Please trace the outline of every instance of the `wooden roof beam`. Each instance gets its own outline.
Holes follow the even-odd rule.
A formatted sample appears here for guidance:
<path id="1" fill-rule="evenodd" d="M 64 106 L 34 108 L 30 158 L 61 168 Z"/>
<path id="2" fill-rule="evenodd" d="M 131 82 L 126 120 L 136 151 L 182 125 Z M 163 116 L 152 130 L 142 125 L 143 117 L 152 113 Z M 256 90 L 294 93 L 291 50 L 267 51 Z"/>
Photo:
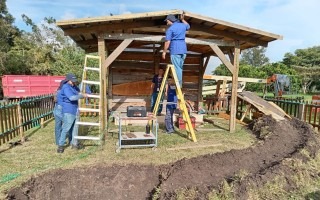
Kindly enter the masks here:
<path id="1" fill-rule="evenodd" d="M 220 30 L 214 29 L 207 27 L 195 24 L 192 24 L 192 29 L 200 31 L 202 31 L 216 35 L 224 37 L 228 37 L 228 38 L 246 42 L 257 45 L 264 46 L 262 47 L 267 47 L 268 45 L 268 41 L 264 41 L 254 38 L 248 36 L 244 36 L 231 32 L 229 32 L 225 30 Z"/>
<path id="2" fill-rule="evenodd" d="M 105 39 L 110 40 L 120 40 L 129 39 L 141 41 L 146 41 L 161 42 L 165 42 L 165 37 L 163 36 L 146 35 L 142 34 L 127 34 L 123 33 L 125 34 L 105 34 Z M 228 41 L 219 40 L 209 39 L 201 39 L 191 38 L 187 38 L 185 39 L 187 44 L 206 45 L 228 46 L 233 46 L 236 44 L 232 41 L 228 42 Z"/>

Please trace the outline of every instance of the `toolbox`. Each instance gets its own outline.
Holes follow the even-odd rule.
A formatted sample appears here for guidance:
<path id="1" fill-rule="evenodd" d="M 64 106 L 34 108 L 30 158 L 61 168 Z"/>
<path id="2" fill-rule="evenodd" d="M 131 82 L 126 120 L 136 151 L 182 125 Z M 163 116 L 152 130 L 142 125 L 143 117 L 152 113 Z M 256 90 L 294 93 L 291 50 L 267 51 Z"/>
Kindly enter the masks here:
<path id="1" fill-rule="evenodd" d="M 179 116 L 177 119 L 177 126 L 180 130 L 184 130 L 186 129 L 186 125 L 185 121 L 184 121 L 182 116 Z M 190 116 L 191 123 L 193 127 L 194 128 L 195 128 L 196 118 L 192 116 Z"/>
<path id="2" fill-rule="evenodd" d="M 146 111 L 146 107 L 144 106 L 128 106 L 127 109 L 127 117 L 146 117 L 147 113 Z"/>

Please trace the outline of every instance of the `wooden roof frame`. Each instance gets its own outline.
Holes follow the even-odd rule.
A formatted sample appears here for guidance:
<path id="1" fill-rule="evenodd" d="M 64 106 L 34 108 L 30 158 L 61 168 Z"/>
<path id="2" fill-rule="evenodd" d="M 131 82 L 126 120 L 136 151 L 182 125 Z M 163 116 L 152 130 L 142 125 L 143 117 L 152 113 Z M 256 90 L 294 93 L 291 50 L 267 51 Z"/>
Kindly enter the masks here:
<path id="1" fill-rule="evenodd" d="M 209 60 L 210 56 L 217 56 L 226 66 L 232 74 L 232 88 L 229 131 L 235 133 L 237 89 L 240 51 L 246 49 L 258 46 L 268 46 L 268 43 L 283 38 L 282 36 L 264 31 L 196 14 L 180 10 L 169 10 L 167 11 L 162 11 L 108 16 L 67 20 L 59 20 L 56 24 L 64 31 L 65 35 L 69 36 L 82 48 L 87 52 L 98 52 L 102 59 L 103 73 L 107 79 L 108 69 L 111 64 L 126 48 L 131 47 L 145 49 L 146 44 L 160 44 L 160 47 L 155 50 L 154 53 L 159 53 L 164 41 L 163 37 L 165 34 L 166 25 L 164 21 L 165 17 L 169 14 L 178 15 L 184 12 L 186 21 L 190 24 L 191 28 L 186 35 L 186 41 L 189 51 L 193 51 L 201 54 L 207 58 L 202 71 L 204 72 Z M 108 80 L 103 80 L 105 84 L 104 91 L 108 88 Z M 105 130 L 105 119 L 102 119 L 102 124 L 101 129 Z M 102 99 L 103 105 L 107 106 L 107 96 L 106 99 Z M 106 51 L 111 53 L 106 59 Z M 202 80 L 202 73 L 199 80 Z"/>

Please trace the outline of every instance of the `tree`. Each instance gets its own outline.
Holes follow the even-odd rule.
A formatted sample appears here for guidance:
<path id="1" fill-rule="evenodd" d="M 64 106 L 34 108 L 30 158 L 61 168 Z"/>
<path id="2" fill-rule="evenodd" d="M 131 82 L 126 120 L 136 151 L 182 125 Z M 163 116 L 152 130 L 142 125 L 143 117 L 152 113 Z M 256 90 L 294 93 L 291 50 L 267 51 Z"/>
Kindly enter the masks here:
<path id="1" fill-rule="evenodd" d="M 305 93 L 309 90 L 312 85 L 319 88 L 319 83 L 318 81 L 320 77 L 320 46 L 314 46 L 314 47 L 303 49 L 298 49 L 293 53 L 295 54 L 290 53 L 286 53 L 282 62 L 286 65 L 296 70 L 298 73 L 301 79 L 301 87 L 303 92 Z"/>
<path id="2" fill-rule="evenodd" d="M 14 44 L 14 38 L 20 35 L 20 33 L 18 29 L 13 25 L 14 21 L 14 20 L 13 16 L 9 13 L 6 4 L 6 0 L 1 0 L 0 3 L 0 75 L 4 75 L 3 74 L 6 70 L 6 64 L 8 56 L 7 53 L 12 47 Z"/>
<path id="3" fill-rule="evenodd" d="M 260 67 L 265 65 L 269 63 L 269 58 L 265 56 L 266 48 L 262 47 L 252 47 L 254 48 L 247 49 L 242 52 L 241 57 L 240 63 L 250 65 L 256 67 Z"/>
<path id="4" fill-rule="evenodd" d="M 301 78 L 301 85 L 303 93 L 306 94 L 306 93 L 309 89 L 313 82 L 319 79 L 320 75 L 320 67 L 309 67 L 293 66 L 293 70 L 294 68 L 298 73 Z M 317 85 L 313 85 L 316 87 L 317 87 Z"/>
<path id="5" fill-rule="evenodd" d="M 283 63 L 288 66 L 293 66 L 310 67 L 314 67 L 320 66 L 320 46 L 314 46 L 314 47 L 303 49 L 298 49 L 293 53 L 295 54 L 290 53 L 286 53 L 283 59 Z"/>

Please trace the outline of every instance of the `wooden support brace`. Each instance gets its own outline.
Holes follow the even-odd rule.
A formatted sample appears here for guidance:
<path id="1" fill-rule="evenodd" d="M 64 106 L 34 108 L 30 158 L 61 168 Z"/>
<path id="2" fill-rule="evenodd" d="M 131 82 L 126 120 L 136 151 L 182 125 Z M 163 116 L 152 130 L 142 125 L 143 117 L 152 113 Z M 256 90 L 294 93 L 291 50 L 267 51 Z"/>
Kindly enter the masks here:
<path id="1" fill-rule="evenodd" d="M 226 66 L 232 74 L 234 74 L 235 68 L 227 58 L 217 45 L 210 45 L 210 46 L 219 58 Z"/>

